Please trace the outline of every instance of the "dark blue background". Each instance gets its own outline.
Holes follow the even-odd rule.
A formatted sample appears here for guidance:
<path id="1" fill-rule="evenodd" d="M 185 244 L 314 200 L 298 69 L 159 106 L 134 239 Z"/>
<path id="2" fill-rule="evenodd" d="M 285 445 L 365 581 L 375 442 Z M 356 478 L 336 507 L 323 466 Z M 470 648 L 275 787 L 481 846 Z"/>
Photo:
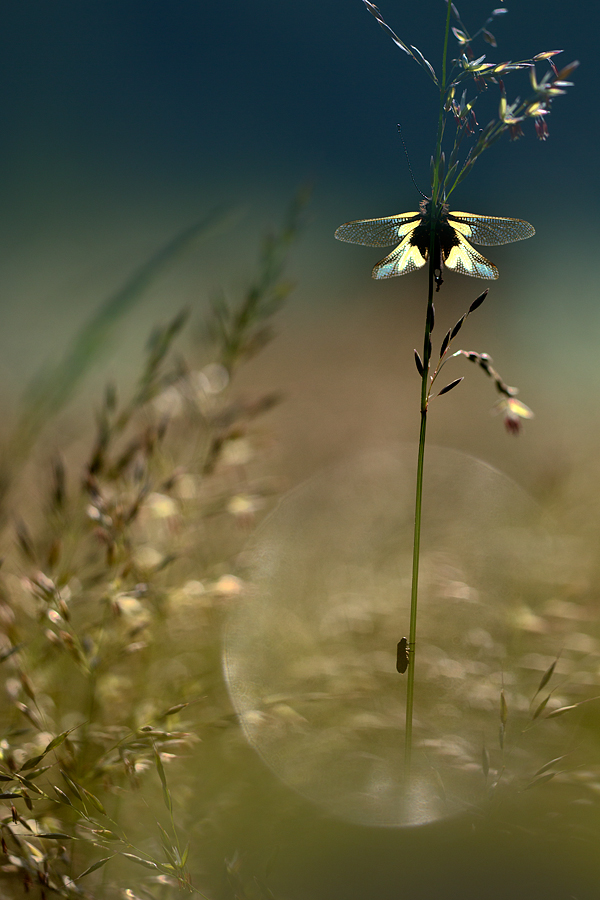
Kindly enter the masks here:
<path id="1" fill-rule="evenodd" d="M 363 304 L 398 334 L 398 355 L 409 355 L 419 339 L 422 284 L 420 273 L 380 285 L 369 281 L 370 266 L 383 254 L 333 241 L 333 231 L 342 221 L 415 209 L 419 199 L 408 172 L 396 124 L 401 121 L 417 182 L 427 192 L 435 133 L 436 93 L 423 71 L 391 42 L 359 0 L 234 0 L 228 3 L 186 0 L 8 0 L 0 13 L 0 243 L 0 301 L 4 322 L 0 345 L 0 374 L 4 385 L 18 387 L 48 358 L 58 358 L 75 330 L 140 262 L 178 231 L 217 204 L 245 209 L 240 225 L 154 293 L 123 329 L 127 338 L 145 334 L 151 322 L 190 301 L 202 311 L 212 290 L 221 285 L 234 291 L 247 283 L 264 225 L 278 218 L 298 185 L 312 179 L 315 198 L 293 273 L 299 286 L 293 307 L 320 313 L 337 309 L 343 328 L 345 304 Z M 598 13 L 590 3 L 520 0 L 493 24 L 498 50 L 481 45 L 490 60 L 519 59 L 547 49 L 565 49 L 560 61 L 582 60 L 568 96 L 557 98 L 549 121 L 550 141 L 537 142 L 530 122 L 525 139 L 512 143 L 505 138 L 485 155 L 452 199 L 455 209 L 525 218 L 538 229 L 534 240 L 488 253 L 502 274 L 478 320 L 494 339 L 478 346 L 495 354 L 502 348 L 506 379 L 529 382 L 535 398 L 570 410 L 578 397 L 584 406 L 600 380 L 595 363 L 600 323 L 596 300 L 598 132 L 594 78 Z M 439 70 L 445 7 L 442 0 L 416 4 L 381 0 L 382 15 L 405 41 L 416 44 Z M 483 285 L 450 275 L 444 300 L 459 313 Z M 458 4 L 465 23 L 475 31 L 493 7 L 471 0 Z M 510 98 L 530 91 L 526 72 L 506 78 Z M 494 113 L 498 97 L 480 99 Z"/>
<path id="2" fill-rule="evenodd" d="M 225 197 L 255 196 L 258 188 L 292 190 L 298 179 L 314 175 L 319 191 L 329 193 L 357 182 L 376 201 L 404 204 L 413 198 L 395 126 L 401 120 L 418 181 L 427 185 L 429 156 L 434 138 L 435 91 L 422 71 L 390 42 L 359 0 L 304 0 L 299 4 L 265 0 L 212 3 L 189 0 L 141 0 L 44 3 L 27 0 L 3 5 L 0 80 L 3 119 L 2 180 L 9 212 L 37 199 L 40 210 L 59 193 L 65 204 L 102 187 L 122 202 L 149 201 L 153 194 L 192 192 L 200 202 L 207 190 Z M 589 197 L 598 176 L 593 162 L 598 128 L 593 104 L 592 49 L 596 24 L 591 5 L 527 2 L 515 5 L 494 23 L 499 49 L 481 46 L 491 59 L 523 58 L 544 49 L 565 48 L 561 60 L 582 59 L 571 96 L 558 99 L 550 121 L 551 143 L 541 147 L 532 137 L 514 145 L 495 148 L 465 187 L 465 196 L 487 190 L 491 202 L 525 191 L 529 197 L 569 203 L 573 196 Z M 439 70 L 444 3 L 410 4 L 389 0 L 381 5 L 384 16 L 406 42 L 415 43 Z M 471 1 L 460 5 L 462 17 L 474 28 L 488 14 L 488 6 Z M 528 90 L 526 75 L 519 73 L 507 79 L 508 89 L 522 94 Z"/>

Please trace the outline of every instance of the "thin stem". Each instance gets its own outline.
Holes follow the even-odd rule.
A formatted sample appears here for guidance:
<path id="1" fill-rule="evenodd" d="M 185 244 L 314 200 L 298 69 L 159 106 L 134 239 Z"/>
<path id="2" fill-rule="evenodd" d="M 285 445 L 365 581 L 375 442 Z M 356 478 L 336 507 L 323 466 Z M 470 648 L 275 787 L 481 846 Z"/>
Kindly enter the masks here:
<path id="1" fill-rule="evenodd" d="M 432 207 L 434 210 L 438 200 L 441 187 L 439 176 L 439 165 L 441 157 L 444 125 L 444 108 L 446 100 L 447 86 L 446 82 L 447 78 L 447 56 L 450 26 L 451 4 L 450 0 L 447 0 L 447 11 L 445 27 L 442 62 L 442 69 L 440 85 L 440 99 L 436 145 L 435 160 L 432 189 Z"/>
<path id="2" fill-rule="evenodd" d="M 450 0 L 447 0 L 447 13 L 446 18 L 444 40 L 442 62 L 442 76 L 440 88 L 442 97 L 444 97 L 446 89 L 447 63 L 447 55 L 451 13 L 451 4 Z"/>
<path id="3" fill-rule="evenodd" d="M 405 779 L 408 784 L 410 778 L 412 749 L 412 727 L 414 696 L 417 610 L 421 525 L 424 461 L 431 352 L 431 326 L 433 319 L 433 300 L 435 277 L 435 260 L 434 255 L 435 229 L 432 229 L 431 235 L 429 259 L 429 287 L 423 351 L 423 368 L 420 410 L 421 419 L 417 466 L 413 550 L 410 621 L 405 734 Z"/>
<path id="4" fill-rule="evenodd" d="M 444 108 L 446 97 L 447 56 L 450 25 L 451 2 L 447 0 L 447 8 L 442 63 L 442 79 L 440 85 L 440 101 L 435 159 L 432 188 L 430 245 L 429 250 L 429 287 L 423 351 L 423 372 L 422 377 L 420 411 L 421 420 L 417 466 L 411 596 L 405 735 L 405 779 L 408 784 L 410 779 L 412 750 L 412 728 L 414 697 L 418 587 L 424 462 L 431 353 L 431 334 L 433 319 L 433 299 L 436 268 L 439 263 L 435 256 L 438 198 L 442 186 L 439 179 L 439 165 L 441 157 L 444 125 Z"/>

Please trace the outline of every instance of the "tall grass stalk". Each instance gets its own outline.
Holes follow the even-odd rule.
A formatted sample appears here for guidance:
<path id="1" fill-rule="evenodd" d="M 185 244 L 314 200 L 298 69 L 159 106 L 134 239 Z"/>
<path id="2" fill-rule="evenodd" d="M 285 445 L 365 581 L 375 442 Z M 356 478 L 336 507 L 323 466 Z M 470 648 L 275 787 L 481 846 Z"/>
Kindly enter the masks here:
<path id="1" fill-rule="evenodd" d="M 524 135 L 522 125 L 531 118 L 540 141 L 548 138 L 547 118 L 554 98 L 564 93 L 577 61 L 557 70 L 552 58 L 562 51 L 546 51 L 519 62 L 487 63 L 485 54 L 477 57 L 472 45 L 479 38 L 494 48 L 497 40 L 487 27 L 507 10 L 495 8 L 482 27 L 470 35 L 454 3 L 446 2 L 443 48 L 440 74 L 413 44 L 406 44 L 384 20 L 378 8 L 368 0 L 362 2 L 395 44 L 424 70 L 440 94 L 432 167 L 431 194 L 420 203 L 420 210 L 387 217 L 347 222 L 336 230 L 337 239 L 370 246 L 398 246 L 372 269 L 373 278 L 384 279 L 409 273 L 428 264 L 428 289 L 422 357 L 415 351 L 416 366 L 421 379 L 419 441 L 417 463 L 409 637 L 398 644 L 398 672 L 408 671 L 405 736 L 405 780 L 410 780 L 413 744 L 413 717 L 416 663 L 418 594 L 425 448 L 428 409 L 434 383 L 446 362 L 462 356 L 478 364 L 493 381 L 502 398 L 495 404 L 503 416 L 508 432 L 519 433 L 522 419 L 532 418 L 533 412 L 516 398 L 517 389 L 508 385 L 493 367 L 490 355 L 461 349 L 450 354 L 451 345 L 469 315 L 483 303 L 488 291 L 476 298 L 443 339 L 437 363 L 432 368 L 432 335 L 435 320 L 434 295 L 442 288 L 444 268 L 477 278 L 495 280 L 499 274 L 496 266 L 475 250 L 470 244 L 498 245 L 528 238 L 536 232 L 532 226 L 521 219 L 450 212 L 446 201 L 469 172 L 481 154 L 507 132 L 512 141 Z M 497 116 L 480 129 L 475 112 L 477 97 L 494 85 L 500 93 Z M 528 70 L 532 92 L 524 99 L 508 104 L 505 77 L 518 70 Z M 455 131 L 453 143 L 447 162 L 444 149 L 447 120 L 454 121 Z M 458 43 L 459 57 L 449 61 L 449 42 L 451 30 Z M 551 68 L 538 83 L 535 66 L 546 61 Z M 462 376 L 446 384 L 435 396 L 444 394 L 460 385 Z M 468 97 L 469 83 L 476 88 L 475 96 Z"/>
<path id="2" fill-rule="evenodd" d="M 413 547 L 409 640 L 410 651 L 408 658 L 405 740 L 405 773 L 410 773 L 412 749 L 412 728 L 415 678 L 415 657 L 417 622 L 419 569 L 425 446 L 427 421 L 429 375 L 431 352 L 431 312 L 433 308 L 434 276 L 433 252 L 431 252 L 429 270 L 429 284 L 423 355 L 423 372 L 421 386 L 420 425 L 417 466 Z M 432 230 L 431 240 L 433 248 L 434 235 Z"/>
<path id="3" fill-rule="evenodd" d="M 428 276 L 428 295 L 423 347 L 423 368 L 421 380 L 420 425 L 417 465 L 411 591 L 409 638 L 410 651 L 408 658 L 405 738 L 405 774 L 408 779 L 411 770 L 413 710 L 414 700 L 416 635 L 417 629 L 418 590 L 422 509 L 424 462 L 427 420 L 429 377 L 431 354 L 431 330 L 434 314 L 433 302 L 435 277 L 435 221 L 432 216 L 430 235 L 430 242 Z M 451 8 L 448 2 L 447 9 L 442 61 L 442 82 L 440 86 L 440 98 L 434 172 L 437 174 L 442 153 L 442 146 L 448 41 L 450 30 L 450 16 Z M 440 189 L 434 177 L 432 198 L 437 201 L 436 187 Z"/>

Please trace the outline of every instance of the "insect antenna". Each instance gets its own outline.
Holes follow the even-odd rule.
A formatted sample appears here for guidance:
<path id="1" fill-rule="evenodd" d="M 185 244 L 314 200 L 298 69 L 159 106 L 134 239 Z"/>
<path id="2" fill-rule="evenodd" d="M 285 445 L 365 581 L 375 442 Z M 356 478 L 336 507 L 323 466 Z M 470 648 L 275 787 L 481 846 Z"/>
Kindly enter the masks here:
<path id="1" fill-rule="evenodd" d="M 416 182 L 412 169 L 408 152 L 403 136 L 401 126 L 398 122 L 397 126 L 403 146 L 406 157 L 410 175 L 414 185 L 417 190 L 425 200 L 431 199 L 421 191 Z"/>

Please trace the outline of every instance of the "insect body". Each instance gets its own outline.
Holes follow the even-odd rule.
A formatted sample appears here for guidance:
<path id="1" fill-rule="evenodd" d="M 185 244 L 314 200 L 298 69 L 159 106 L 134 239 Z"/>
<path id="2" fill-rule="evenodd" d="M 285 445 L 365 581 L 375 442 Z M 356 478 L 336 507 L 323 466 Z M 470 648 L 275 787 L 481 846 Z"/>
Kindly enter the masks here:
<path id="1" fill-rule="evenodd" d="M 397 646 L 397 657 L 396 666 L 397 670 L 400 674 L 404 674 L 408 668 L 410 649 L 409 644 L 406 637 L 403 637 L 399 642 Z"/>
<path id="2" fill-rule="evenodd" d="M 418 211 L 377 219 L 359 220 L 343 224 L 335 232 L 336 239 L 368 246 L 388 246 L 399 242 L 395 249 L 373 268 L 372 275 L 376 280 L 406 274 L 424 266 L 429 257 L 432 223 L 434 230 L 434 260 L 438 283 L 441 283 L 441 273 L 444 265 L 458 273 L 489 280 L 498 278 L 498 268 L 473 248 L 469 242 L 488 246 L 509 243 L 531 237 L 536 231 L 529 223 L 519 219 L 483 216 L 462 212 L 450 212 L 445 202 L 433 206 L 431 200 L 423 200 Z"/>

